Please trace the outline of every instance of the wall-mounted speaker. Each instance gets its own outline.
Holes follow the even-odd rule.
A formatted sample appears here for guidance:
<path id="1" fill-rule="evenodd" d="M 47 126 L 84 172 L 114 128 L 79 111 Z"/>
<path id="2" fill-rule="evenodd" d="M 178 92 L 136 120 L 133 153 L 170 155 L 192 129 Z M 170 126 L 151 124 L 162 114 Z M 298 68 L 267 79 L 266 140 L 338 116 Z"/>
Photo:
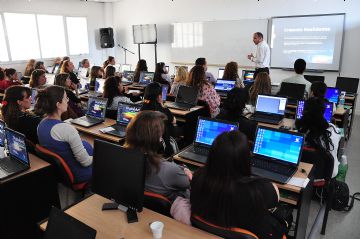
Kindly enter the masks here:
<path id="1" fill-rule="evenodd" d="M 111 28 L 100 28 L 100 42 L 101 48 L 113 48 L 114 46 L 113 29 Z"/>

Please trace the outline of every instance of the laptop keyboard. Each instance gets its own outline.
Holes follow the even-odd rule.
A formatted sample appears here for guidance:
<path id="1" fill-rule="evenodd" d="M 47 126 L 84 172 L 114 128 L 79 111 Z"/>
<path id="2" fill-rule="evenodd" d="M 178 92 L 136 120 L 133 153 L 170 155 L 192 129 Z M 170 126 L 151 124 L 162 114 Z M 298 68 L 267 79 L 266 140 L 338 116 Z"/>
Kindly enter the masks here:
<path id="1" fill-rule="evenodd" d="M 86 117 L 85 120 L 90 123 L 94 123 L 99 122 L 99 119 L 90 117 L 88 116 L 84 116 Z"/>
<path id="2" fill-rule="evenodd" d="M 265 117 L 267 116 L 259 115 L 255 115 L 255 114 L 251 116 L 251 119 L 257 121 L 267 123 L 278 123 L 281 119 L 277 117 L 271 118 Z"/>
<path id="3" fill-rule="evenodd" d="M 180 109 L 186 109 L 186 110 L 191 108 L 193 106 L 185 103 L 174 102 L 176 103 L 172 103 L 167 106 L 172 107 Z"/>
<path id="4" fill-rule="evenodd" d="M 17 170 L 19 166 L 19 164 L 12 160 L 4 159 L 0 161 L 0 168 L 1 168 L 5 171 L 9 173 L 17 171 Z"/>
<path id="5" fill-rule="evenodd" d="M 206 156 L 209 154 L 209 149 L 202 147 L 194 147 L 194 151 L 197 155 L 198 154 Z"/>
<path id="6" fill-rule="evenodd" d="M 118 131 L 125 132 L 126 128 L 126 126 L 120 125 L 114 125 L 111 127 L 115 129 L 114 130 Z"/>
<path id="7" fill-rule="evenodd" d="M 275 163 L 265 160 L 253 158 L 252 161 L 252 166 L 277 173 L 282 175 L 291 176 L 294 171 L 294 168 L 287 166 Z"/>

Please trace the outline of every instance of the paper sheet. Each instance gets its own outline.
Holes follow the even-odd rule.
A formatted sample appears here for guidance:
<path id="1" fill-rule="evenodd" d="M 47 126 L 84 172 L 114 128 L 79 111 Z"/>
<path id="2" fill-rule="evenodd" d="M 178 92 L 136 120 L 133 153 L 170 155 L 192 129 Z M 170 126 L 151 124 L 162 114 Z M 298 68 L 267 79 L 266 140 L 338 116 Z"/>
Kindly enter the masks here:
<path id="1" fill-rule="evenodd" d="M 309 182 L 310 181 L 309 178 L 304 178 L 292 177 L 288 182 L 287 184 L 300 187 L 305 188 Z"/>

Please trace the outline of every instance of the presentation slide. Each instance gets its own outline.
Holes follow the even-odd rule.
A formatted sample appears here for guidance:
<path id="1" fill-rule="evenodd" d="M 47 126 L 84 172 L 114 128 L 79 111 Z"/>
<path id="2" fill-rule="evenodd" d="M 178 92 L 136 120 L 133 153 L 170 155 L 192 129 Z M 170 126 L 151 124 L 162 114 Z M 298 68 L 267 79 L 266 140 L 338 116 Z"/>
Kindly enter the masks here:
<path id="1" fill-rule="evenodd" d="M 307 69 L 322 70 L 327 70 L 338 71 L 340 66 L 340 61 L 345 14 L 335 14 L 333 15 L 301 16 L 287 17 L 276 17 L 272 18 L 270 43 L 271 51 L 271 67 L 284 68 L 293 68 L 294 61 L 299 58 L 304 59 L 307 63 Z"/>

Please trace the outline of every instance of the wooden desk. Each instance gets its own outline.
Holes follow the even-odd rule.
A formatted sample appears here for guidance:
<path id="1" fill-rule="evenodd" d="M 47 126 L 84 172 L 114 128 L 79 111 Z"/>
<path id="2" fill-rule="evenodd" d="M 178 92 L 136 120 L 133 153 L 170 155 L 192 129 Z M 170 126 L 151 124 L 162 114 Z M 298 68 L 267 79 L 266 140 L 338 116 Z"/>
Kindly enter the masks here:
<path id="1" fill-rule="evenodd" d="M 201 230 L 181 223 L 171 218 L 162 215 L 148 209 L 144 208 L 142 212 L 137 214 L 139 221 L 136 223 L 127 224 L 126 213 L 119 210 L 109 211 L 103 211 L 101 210 L 103 203 L 110 202 L 110 201 L 96 194 L 95 194 L 68 209 L 65 212 L 88 225 L 98 231 L 96 238 L 112 238 L 117 239 L 121 238 L 132 239 L 146 238 L 153 239 L 152 234 L 148 224 L 154 221 L 160 221 L 164 223 L 163 236 L 164 239 L 169 238 L 173 239 L 196 238 L 203 239 L 220 238 Z M 47 224 L 46 222 L 40 225 L 40 229 L 45 231 Z"/>
<path id="2" fill-rule="evenodd" d="M 57 187 L 56 175 L 52 166 L 34 155 L 29 154 L 31 168 L 29 170 L 0 181 L 0 230 L 2 239 L 26 238 L 29 239 L 38 238 L 38 231 L 36 223 L 48 217 L 52 204 L 60 208 L 60 205 Z"/>
<path id="3" fill-rule="evenodd" d="M 192 114 L 193 114 L 194 111 L 196 111 L 206 108 L 203 106 L 196 106 L 192 108 L 190 109 L 192 110 L 183 110 L 171 108 L 168 108 L 173 115 L 177 118 L 177 121 L 184 122 L 186 122 L 186 116 Z M 168 101 L 165 103 L 165 107 L 167 103 L 171 103 Z"/>
<path id="4" fill-rule="evenodd" d="M 272 128 L 278 129 L 279 128 L 282 126 L 286 126 L 291 128 L 289 129 L 293 129 L 294 124 L 295 120 L 294 119 L 284 118 L 283 119 L 280 123 L 276 125 L 272 124 L 264 123 L 259 122 L 258 125 L 267 127 Z"/>

